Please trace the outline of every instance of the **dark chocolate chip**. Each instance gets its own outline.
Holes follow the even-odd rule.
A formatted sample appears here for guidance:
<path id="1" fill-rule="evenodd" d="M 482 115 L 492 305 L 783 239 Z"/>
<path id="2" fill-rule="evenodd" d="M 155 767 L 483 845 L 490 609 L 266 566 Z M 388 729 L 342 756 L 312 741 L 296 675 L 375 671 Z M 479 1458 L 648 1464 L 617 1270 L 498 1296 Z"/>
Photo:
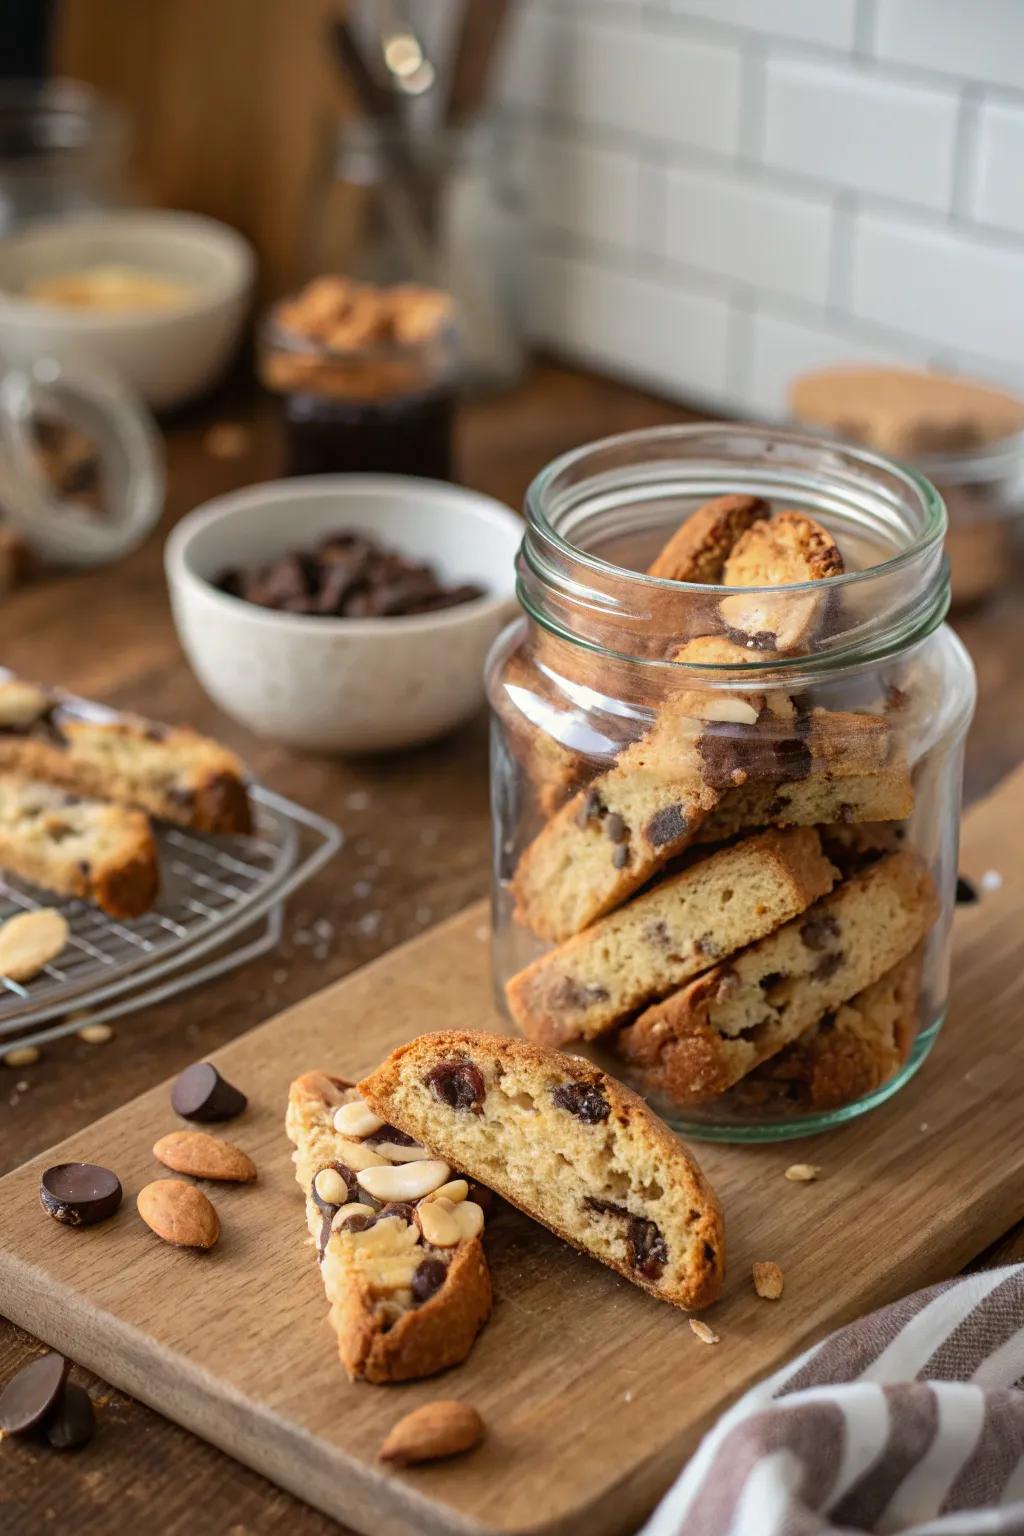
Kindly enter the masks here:
<path id="1" fill-rule="evenodd" d="M 809 917 L 804 921 L 799 930 L 803 944 L 811 950 L 818 951 L 825 949 L 830 939 L 838 938 L 840 931 L 838 921 L 828 913 Z"/>
<path id="2" fill-rule="evenodd" d="M 759 987 L 766 993 L 776 988 L 779 984 L 787 979 L 785 973 L 781 972 L 772 972 L 767 974 L 759 980 Z"/>
<path id="3" fill-rule="evenodd" d="M 586 1084 L 575 1082 L 570 1082 L 559 1086 L 552 1090 L 552 1099 L 556 1106 L 568 1112 L 585 1124 L 595 1124 L 606 1120 L 610 1113 L 610 1107 L 599 1083 Z"/>
<path id="4" fill-rule="evenodd" d="M 248 1102 L 245 1095 L 222 1077 L 211 1063 L 195 1063 L 183 1071 L 172 1085 L 171 1102 L 173 1110 L 183 1118 L 199 1122 L 215 1122 L 231 1119 L 244 1111 Z"/>
<path id="5" fill-rule="evenodd" d="M 805 741 L 797 734 L 786 736 L 769 734 L 760 727 L 748 727 L 725 722 L 707 722 L 698 741 L 698 750 L 704 765 L 705 778 L 713 789 L 727 789 L 751 779 L 781 782 L 799 781 L 808 777 L 812 766 L 812 755 Z"/>
<path id="6" fill-rule="evenodd" d="M 956 887 L 956 904 L 974 904 L 980 899 L 978 891 L 971 881 L 962 875 L 958 875 Z"/>
<path id="7" fill-rule="evenodd" d="M 46 1438 L 54 1448 L 64 1450 L 80 1449 L 90 1442 L 95 1432 L 95 1415 L 89 1394 L 81 1387 L 73 1383 L 67 1383 L 61 1399 L 45 1425 Z"/>
<path id="8" fill-rule="evenodd" d="M 688 821 L 681 802 L 677 802 L 661 809 L 650 819 L 644 829 L 644 836 L 650 847 L 659 848 L 677 841 L 685 835 L 688 829 Z"/>
<path id="9" fill-rule="evenodd" d="M 25 1434 L 32 1431 L 47 1419 L 59 1402 L 64 1389 L 70 1362 L 54 1351 L 32 1361 L 18 1372 L 0 1392 L 0 1430 L 12 1434 Z"/>
<path id="10" fill-rule="evenodd" d="M 668 1250 L 663 1235 L 655 1222 L 634 1215 L 630 1220 L 627 1236 L 631 1262 L 634 1268 L 647 1279 L 654 1280 L 660 1277 L 668 1260 Z"/>
<path id="11" fill-rule="evenodd" d="M 599 792 L 591 786 L 584 794 L 576 815 L 576 820 L 578 827 L 585 828 L 590 820 L 601 816 L 604 808 Z"/>
<path id="12" fill-rule="evenodd" d="M 40 1201 L 45 1211 L 57 1221 L 69 1226 L 78 1227 L 94 1225 L 112 1216 L 120 1207 L 123 1196 L 122 1187 L 116 1175 L 104 1166 L 80 1162 L 72 1162 L 53 1166 L 45 1170 L 40 1179 Z"/>
<path id="13" fill-rule="evenodd" d="M 612 864 L 614 868 L 620 870 L 626 867 L 629 863 L 630 857 L 629 848 L 627 844 L 619 844 L 614 847 L 612 858 Z"/>
<path id="14" fill-rule="evenodd" d="M 412 1276 L 411 1287 L 414 1300 L 419 1303 L 425 1302 L 437 1292 L 444 1283 L 447 1273 L 447 1267 L 443 1261 L 434 1257 L 423 1259 Z"/>
<path id="15" fill-rule="evenodd" d="M 415 1212 L 412 1204 L 405 1202 L 395 1201 L 384 1205 L 377 1214 L 377 1219 L 382 1219 L 388 1217 L 398 1217 L 408 1224 L 412 1224 L 415 1218 Z"/>
<path id="16" fill-rule="evenodd" d="M 480 1070 L 471 1061 L 446 1061 L 438 1064 L 427 1075 L 425 1080 L 435 1097 L 452 1109 L 479 1112 L 487 1090 Z"/>
<path id="17" fill-rule="evenodd" d="M 843 962 L 844 958 L 842 951 L 836 951 L 824 955 L 811 972 L 812 979 L 826 981 L 837 971 Z"/>
<path id="18" fill-rule="evenodd" d="M 775 632 L 767 631 L 758 631 L 750 632 L 730 626 L 725 626 L 723 631 L 725 638 L 740 646 L 754 650 L 775 650 L 777 642 L 777 636 Z"/>
<path id="19" fill-rule="evenodd" d="M 621 1217 L 629 1217 L 629 1212 L 624 1206 L 596 1197 L 586 1196 L 583 1204 L 590 1210 L 599 1214 L 606 1214 Z"/>
<path id="20" fill-rule="evenodd" d="M 558 1010 L 587 1011 L 594 1003 L 608 1001 L 610 995 L 606 987 L 598 983 L 585 984 L 569 976 L 560 976 L 552 984 L 548 993 L 548 1002 L 551 1007 Z"/>
<path id="21" fill-rule="evenodd" d="M 612 812 L 605 818 L 604 828 L 607 835 L 613 843 L 618 844 L 626 842 L 629 837 L 629 830 L 622 816 L 616 812 Z"/>

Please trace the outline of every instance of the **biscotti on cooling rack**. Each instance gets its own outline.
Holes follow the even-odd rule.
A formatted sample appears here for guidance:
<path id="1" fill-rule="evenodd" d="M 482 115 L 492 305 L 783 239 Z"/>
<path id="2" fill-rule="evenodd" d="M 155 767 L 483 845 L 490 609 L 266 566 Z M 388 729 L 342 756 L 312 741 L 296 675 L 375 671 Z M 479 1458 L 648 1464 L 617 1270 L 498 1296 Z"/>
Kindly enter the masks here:
<path id="1" fill-rule="evenodd" d="M 352 1379 L 377 1383 L 400 1382 L 434 1374 L 464 1360 L 491 1311 L 491 1285 L 481 1239 L 485 1214 L 472 1186 L 450 1166 L 373 1112 L 353 1086 L 324 1072 L 309 1072 L 291 1084 L 285 1129 L 295 1148 L 296 1178 L 305 1194 L 308 1229 L 315 1243 L 341 1360 Z"/>
<path id="2" fill-rule="evenodd" d="M 0 771 L 0 864 L 22 878 L 58 894 L 94 902 L 112 917 L 128 919 L 141 915 L 154 904 L 159 884 L 156 846 L 147 816 L 137 810 L 80 797 L 17 773 Z"/>
<path id="3" fill-rule="evenodd" d="M 398 1049 L 376 1072 L 359 1084 L 359 1091 L 376 1113 L 492 1189 L 582 1251 L 598 1259 L 656 1297 L 689 1309 L 709 1305 L 720 1294 L 724 1273 L 724 1234 L 719 1204 L 697 1165 L 672 1133 L 637 1095 L 586 1061 L 526 1042 L 490 1034 L 447 1032 L 423 1036 Z"/>
<path id="4" fill-rule="evenodd" d="M 169 728 L 138 717 L 107 718 L 41 687 L 10 676 L 0 681 L 0 769 L 8 769 L 67 788 L 75 793 L 133 806 L 163 820 L 206 833 L 246 833 L 252 830 L 252 818 L 243 765 L 234 754 L 214 741 L 186 728 Z"/>

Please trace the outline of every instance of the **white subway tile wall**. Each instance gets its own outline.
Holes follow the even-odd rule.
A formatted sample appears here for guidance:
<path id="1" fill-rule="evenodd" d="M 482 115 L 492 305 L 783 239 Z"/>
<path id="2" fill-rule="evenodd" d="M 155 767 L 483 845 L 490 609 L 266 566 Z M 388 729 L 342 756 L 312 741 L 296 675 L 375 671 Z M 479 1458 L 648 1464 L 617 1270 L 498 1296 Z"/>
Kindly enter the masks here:
<path id="1" fill-rule="evenodd" d="M 795 372 L 846 360 L 954 367 L 1024 386 L 1024 0 L 524 0 L 504 61 L 502 95 L 508 129 L 528 152 L 534 255 L 532 322 L 537 338 L 568 357 L 651 385 L 672 396 L 767 420 L 785 417 L 787 385 Z"/>

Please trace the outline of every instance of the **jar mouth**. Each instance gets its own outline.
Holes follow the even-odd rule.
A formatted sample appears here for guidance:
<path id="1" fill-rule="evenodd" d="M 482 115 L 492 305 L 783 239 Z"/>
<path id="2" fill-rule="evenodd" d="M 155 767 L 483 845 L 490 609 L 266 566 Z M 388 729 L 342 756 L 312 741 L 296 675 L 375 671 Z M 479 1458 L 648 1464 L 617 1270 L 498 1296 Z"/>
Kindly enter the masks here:
<path id="1" fill-rule="evenodd" d="M 562 454 L 536 476 L 526 492 L 527 531 L 519 557 L 519 598 L 525 610 L 552 633 L 621 659 L 716 674 L 830 666 L 880 656 L 905 647 L 941 624 L 949 605 L 948 569 L 941 553 L 947 522 L 943 497 L 919 470 L 876 453 L 805 432 L 728 423 L 699 423 L 643 429 L 606 438 Z M 627 529 L 632 513 L 663 516 L 662 542 L 687 513 L 670 510 L 676 502 L 692 510 L 717 496 L 746 493 L 808 512 L 874 555 L 838 575 L 817 580 L 748 586 L 676 581 L 618 561 L 583 544 L 582 533 L 607 528 Z M 727 665 L 691 662 L 652 652 L 642 638 L 643 621 L 672 611 L 708 621 L 690 634 L 722 632 L 712 617 L 723 597 L 804 601 L 810 595 L 856 614 L 854 621 L 819 640 L 812 654 L 757 656 Z"/>

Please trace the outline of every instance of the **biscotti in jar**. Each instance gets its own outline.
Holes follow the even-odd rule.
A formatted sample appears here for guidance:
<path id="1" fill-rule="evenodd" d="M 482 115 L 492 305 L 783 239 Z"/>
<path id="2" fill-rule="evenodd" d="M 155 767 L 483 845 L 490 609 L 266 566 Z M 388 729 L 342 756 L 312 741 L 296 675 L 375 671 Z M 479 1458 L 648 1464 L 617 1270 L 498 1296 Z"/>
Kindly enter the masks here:
<path id="1" fill-rule="evenodd" d="M 289 473 L 388 472 L 445 480 L 452 479 L 452 439 L 458 359 L 453 300 L 441 290 L 406 283 L 378 287 L 343 276 L 324 275 L 272 309 L 262 337 L 260 380 L 282 403 Z"/>
<path id="2" fill-rule="evenodd" d="M 976 697 L 971 661 L 943 620 L 949 602 L 943 501 L 923 476 L 877 456 L 796 433 L 719 425 L 659 429 L 609 439 L 557 459 L 529 488 L 518 587 L 524 614 L 497 641 L 487 668 L 493 717 L 494 953 L 498 1000 L 520 1032 L 537 1043 L 584 1051 L 643 1093 L 669 1121 L 692 1136 L 764 1140 L 826 1128 L 883 1102 L 923 1063 L 944 1019 L 964 740 Z"/>
<path id="3" fill-rule="evenodd" d="M 791 414 L 800 422 L 915 465 L 936 486 L 945 501 L 948 518 L 946 549 L 950 561 L 952 602 L 963 607 L 994 594 L 1012 575 L 1018 519 L 1024 510 L 1024 400 L 1004 390 L 964 378 L 912 370 L 847 366 L 814 371 L 795 379 L 790 391 Z"/>

